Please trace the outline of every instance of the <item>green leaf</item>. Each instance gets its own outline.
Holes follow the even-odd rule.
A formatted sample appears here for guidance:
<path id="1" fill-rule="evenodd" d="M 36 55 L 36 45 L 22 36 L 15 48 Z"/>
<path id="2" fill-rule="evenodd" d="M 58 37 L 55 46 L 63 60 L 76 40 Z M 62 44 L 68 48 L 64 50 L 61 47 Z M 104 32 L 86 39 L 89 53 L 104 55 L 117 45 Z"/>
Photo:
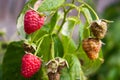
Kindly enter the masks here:
<path id="1" fill-rule="evenodd" d="M 53 15 L 54 22 L 52 21 L 52 19 L 50 23 L 52 28 L 53 28 L 52 33 L 53 34 L 57 34 L 58 30 L 59 32 L 60 25 L 59 25 L 61 21 L 61 18 L 62 20 L 64 16 L 64 12 L 58 11 L 56 15 L 56 17 L 55 19 Z M 56 24 L 53 26 L 52 27 L 52 23 L 54 23 Z M 56 18 L 56 22 L 55 20 Z"/>
<path id="2" fill-rule="evenodd" d="M 56 1 L 52 0 L 44 0 L 40 6 L 39 6 L 38 10 L 39 12 L 43 11 L 41 12 L 46 11 L 54 10 L 61 6 L 65 1 L 66 0 L 54 0 Z"/>
<path id="3" fill-rule="evenodd" d="M 77 55 L 80 61 L 81 61 L 83 72 L 86 73 L 84 74 L 88 76 L 89 75 L 93 73 L 101 66 L 102 62 L 103 61 L 99 61 L 101 60 L 99 59 L 100 58 L 103 58 L 102 49 L 99 54 L 99 56 L 100 57 L 97 59 L 95 60 L 90 60 L 84 51 L 82 47 L 82 45 L 80 45 L 80 47 L 78 51 L 77 50 Z"/>
<path id="4" fill-rule="evenodd" d="M 62 69 L 60 77 L 60 80 L 71 80 L 69 72 L 67 68 L 63 68 L 65 69 Z"/>
<path id="5" fill-rule="evenodd" d="M 80 23 L 79 26 L 79 43 L 77 49 L 77 51 L 80 47 L 83 39 L 91 37 L 90 36 L 90 29 L 87 27 L 89 26 L 87 22 L 86 23 L 82 24 L 84 23 Z"/>
<path id="6" fill-rule="evenodd" d="M 82 24 L 84 23 L 80 23 L 79 26 L 79 37 L 80 41 L 81 41 L 86 38 L 90 37 L 90 31 L 88 23 Z"/>
<path id="7" fill-rule="evenodd" d="M 45 37 L 42 43 L 38 52 L 38 55 L 41 56 L 44 61 L 47 62 L 51 59 L 52 59 L 51 46 L 52 40 L 51 36 L 46 36 L 48 37 Z"/>
<path id="8" fill-rule="evenodd" d="M 54 42 L 54 47 L 55 57 L 63 57 L 64 51 L 63 52 L 63 47 L 62 43 L 57 35 L 53 35 L 52 37 Z"/>
<path id="9" fill-rule="evenodd" d="M 72 33 L 74 29 L 76 21 L 72 19 L 68 19 L 68 21 L 63 25 L 61 33 L 66 36 L 70 36 L 68 37 L 72 36 Z"/>
<path id="10" fill-rule="evenodd" d="M 92 17 L 88 8 L 82 7 L 82 10 L 81 10 L 84 15 L 86 19 L 89 24 L 93 21 Z"/>
<path id="11" fill-rule="evenodd" d="M 17 22 L 17 26 L 18 32 L 23 40 L 24 39 L 26 38 L 26 35 L 24 31 L 24 16 L 25 12 L 29 9 L 28 6 L 28 5 L 32 7 L 37 0 L 29 0 L 25 5 L 18 17 Z"/>
<path id="12" fill-rule="evenodd" d="M 64 49 L 64 54 L 68 53 L 72 53 L 75 52 L 75 51 L 77 47 L 75 43 L 72 38 L 62 35 L 62 41 L 61 39 Z"/>
<path id="13" fill-rule="evenodd" d="M 58 23 L 59 20 L 61 15 L 60 15 L 58 11 L 56 11 L 54 15 L 52 17 L 49 24 L 50 24 L 50 28 L 49 32 L 51 33 L 54 29 L 55 28 L 57 23 Z"/>
<path id="14" fill-rule="evenodd" d="M 3 80 L 7 80 L 11 79 L 12 80 L 17 80 L 15 79 L 20 80 L 25 79 L 21 76 L 20 72 L 21 66 L 21 60 L 23 55 L 25 54 L 23 48 L 22 47 L 22 43 L 24 42 L 21 41 L 19 42 L 13 42 L 9 44 L 6 52 L 4 56 L 2 67 L 3 69 L 3 77 L 2 75 L 3 79 Z"/>
<path id="15" fill-rule="evenodd" d="M 76 46 L 78 46 L 77 49 L 78 51 L 82 43 L 82 40 L 86 38 L 89 38 L 90 34 L 90 30 L 88 28 L 88 23 L 82 24 L 84 23 L 80 23 L 79 26 L 79 44 Z"/>
<path id="16" fill-rule="evenodd" d="M 47 70 L 46 69 L 44 64 L 43 63 L 40 69 L 39 76 L 38 76 L 40 80 L 48 80 Z"/>
<path id="17" fill-rule="evenodd" d="M 76 21 L 74 20 L 70 20 L 72 19 L 69 20 L 63 25 L 61 33 L 61 39 L 64 49 L 64 53 L 73 53 L 76 49 L 76 45 L 73 40 L 71 36 L 72 36 L 72 33 L 74 29 Z"/>
<path id="18" fill-rule="evenodd" d="M 76 16 L 71 16 L 66 19 L 70 22 L 68 23 L 75 24 L 79 24 L 81 22 L 79 18 Z"/>
<path id="19" fill-rule="evenodd" d="M 65 7 L 66 6 L 67 7 L 68 6 L 72 8 L 75 8 L 77 11 L 79 8 L 77 6 L 72 3 L 67 3 L 63 6 Z"/>
<path id="20" fill-rule="evenodd" d="M 79 24 L 79 37 L 80 43 L 84 38 L 84 33 L 83 35 L 84 31 L 84 26 L 81 22 L 81 24 Z"/>
<path id="21" fill-rule="evenodd" d="M 90 24 L 86 23 L 84 25 L 83 37 L 86 38 L 90 37 L 90 32 L 89 25 Z"/>
<path id="22" fill-rule="evenodd" d="M 69 65 L 69 68 L 65 70 L 65 69 L 62 71 L 61 80 L 85 80 L 85 77 L 82 71 L 80 63 L 78 59 L 75 55 L 71 54 L 66 54 L 68 55 L 64 55 L 66 56 L 64 57 L 67 61 Z M 63 73 L 63 71 L 64 71 L 64 72 Z M 65 75 L 67 76 L 64 76 Z"/>
<path id="23" fill-rule="evenodd" d="M 43 26 L 43 27 L 32 34 L 31 35 L 31 41 L 37 42 L 40 38 L 47 34 L 49 34 L 49 30 L 50 30 L 49 26 L 51 25 L 47 24 Z"/>

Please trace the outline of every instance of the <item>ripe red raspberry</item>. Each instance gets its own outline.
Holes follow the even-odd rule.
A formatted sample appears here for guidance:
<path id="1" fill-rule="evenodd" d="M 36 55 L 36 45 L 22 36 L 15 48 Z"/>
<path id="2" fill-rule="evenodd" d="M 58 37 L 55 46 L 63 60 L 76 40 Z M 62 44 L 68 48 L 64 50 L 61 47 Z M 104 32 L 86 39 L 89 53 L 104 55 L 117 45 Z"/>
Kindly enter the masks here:
<path id="1" fill-rule="evenodd" d="M 102 43 L 99 39 L 95 38 L 86 38 L 88 39 L 84 39 L 82 43 L 83 50 L 84 50 L 89 58 L 93 60 L 98 58 L 100 49 L 101 49 Z"/>
<path id="2" fill-rule="evenodd" d="M 42 27 L 44 23 L 44 17 L 39 15 L 38 13 L 33 10 L 29 10 L 25 13 L 24 20 L 24 29 L 27 34 L 30 34 L 34 32 Z"/>
<path id="3" fill-rule="evenodd" d="M 29 78 L 35 74 L 37 72 L 41 66 L 41 59 L 34 55 L 30 53 L 28 53 L 24 55 L 22 59 L 22 64 L 21 73 L 25 78 Z"/>

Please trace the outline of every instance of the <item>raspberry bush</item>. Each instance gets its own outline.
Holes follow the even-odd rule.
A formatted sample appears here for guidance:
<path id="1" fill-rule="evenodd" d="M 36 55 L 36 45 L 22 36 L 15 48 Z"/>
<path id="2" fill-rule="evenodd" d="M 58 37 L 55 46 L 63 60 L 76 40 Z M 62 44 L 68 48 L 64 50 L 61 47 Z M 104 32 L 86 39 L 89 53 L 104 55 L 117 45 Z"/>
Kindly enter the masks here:
<path id="1" fill-rule="evenodd" d="M 25 5 L 19 16 L 18 15 L 17 24 L 18 32 L 21 40 L 19 41 L 11 42 L 8 46 L 7 50 L 4 56 L 3 65 L 3 80 L 84 80 L 88 79 L 88 76 L 94 73 L 100 66 L 103 62 L 102 49 L 101 50 L 102 45 L 102 41 L 101 41 L 105 36 L 107 29 L 107 20 L 99 19 L 99 18 L 96 13 L 87 3 L 82 0 L 70 0 L 70 2 L 66 0 L 29 0 Z M 78 40 L 74 40 L 72 37 L 76 35 L 73 35 L 73 34 L 76 27 L 77 27 Z M 70 13 L 74 11 L 77 13 L 75 15 L 71 15 L 72 14 Z M 81 20 L 81 16 L 85 18 L 85 20 Z"/>

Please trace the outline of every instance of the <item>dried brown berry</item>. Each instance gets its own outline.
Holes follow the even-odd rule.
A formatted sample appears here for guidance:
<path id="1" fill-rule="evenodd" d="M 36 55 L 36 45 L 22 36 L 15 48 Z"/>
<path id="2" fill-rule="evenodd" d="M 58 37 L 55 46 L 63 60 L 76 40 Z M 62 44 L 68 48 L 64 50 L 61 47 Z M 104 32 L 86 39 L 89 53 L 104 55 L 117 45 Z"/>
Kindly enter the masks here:
<path id="1" fill-rule="evenodd" d="M 69 68 L 67 61 L 64 59 L 58 57 L 54 59 L 57 61 L 58 61 L 59 65 L 58 66 L 58 71 L 59 73 L 63 70 L 62 69 L 66 67 Z"/>
<path id="2" fill-rule="evenodd" d="M 62 73 L 60 73 L 63 68 L 67 67 L 68 68 L 69 67 L 67 61 L 66 60 L 59 57 L 58 57 L 54 59 L 49 61 L 46 65 L 47 69 L 47 73 L 48 73 L 49 80 L 60 80 L 60 74 Z"/>
<path id="3" fill-rule="evenodd" d="M 60 80 L 60 73 L 56 72 L 58 73 L 54 73 L 50 72 L 49 74 L 48 72 L 48 76 L 49 80 Z"/>
<path id="4" fill-rule="evenodd" d="M 66 67 L 68 68 L 69 67 L 67 61 L 64 59 L 58 57 L 53 60 L 50 60 L 46 65 L 47 69 L 47 73 L 54 73 L 59 72 L 59 74 L 61 70 Z"/>
<path id="5" fill-rule="evenodd" d="M 47 68 L 47 73 L 56 73 L 57 72 L 59 63 L 55 60 L 51 60 L 46 64 Z"/>
<path id="6" fill-rule="evenodd" d="M 82 43 L 83 50 L 84 50 L 89 58 L 93 60 L 98 58 L 100 49 L 101 49 L 102 43 L 99 39 L 95 38 L 86 38 L 88 39 L 84 39 Z"/>
<path id="7" fill-rule="evenodd" d="M 103 20 L 99 20 L 92 22 L 90 27 L 91 31 L 96 38 L 103 39 L 106 34 L 107 30 L 107 22 Z"/>
<path id="8" fill-rule="evenodd" d="M 34 46 L 27 43 L 23 43 L 23 47 L 25 52 L 30 52 L 30 53 L 35 51 L 35 48 L 33 47 Z"/>

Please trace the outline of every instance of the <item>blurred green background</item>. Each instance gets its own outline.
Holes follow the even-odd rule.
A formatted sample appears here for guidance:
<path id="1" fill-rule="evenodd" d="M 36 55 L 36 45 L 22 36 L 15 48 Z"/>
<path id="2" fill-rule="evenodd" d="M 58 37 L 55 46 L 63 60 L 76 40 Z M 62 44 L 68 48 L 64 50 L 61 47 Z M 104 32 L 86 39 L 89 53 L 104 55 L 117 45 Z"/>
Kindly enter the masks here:
<path id="1" fill-rule="evenodd" d="M 115 22 L 113 23 L 111 23 L 107 26 L 109 26 L 108 29 L 107 35 L 106 35 L 105 39 L 102 40 L 105 45 L 103 45 L 103 53 L 105 61 L 104 62 L 101 66 L 96 73 L 92 74 L 89 77 L 88 75 L 89 80 L 120 80 L 120 57 L 119 59 L 120 55 L 120 42 L 119 44 L 120 40 L 120 1 L 118 0 L 114 0 L 113 2 L 101 9 L 102 5 L 103 4 L 101 3 L 101 5 L 98 5 L 100 2 L 100 0 L 86 0 L 86 2 L 87 2 L 96 10 L 99 15 L 101 19 L 107 19 Z M 6 41 L 6 34 L 7 34 L 9 33 L 5 33 L 1 28 L 0 31 L 0 80 L 2 80 L 1 76 L 2 72 L 1 69 L 1 65 L 3 57 L 4 54 L 8 43 L 9 43 L 10 39 L 7 39 Z M 104 4 L 104 1 L 111 1 L 109 0 L 101 0 L 102 3 L 103 2 Z M 18 14 L 20 10 L 16 13 L 17 14 Z M 15 32 L 13 35 L 16 34 Z M 14 22 L 16 21 L 14 20 L 13 20 Z M 14 40 L 13 38 L 12 40 Z M 16 20 L 16 17 L 15 18 Z"/>

